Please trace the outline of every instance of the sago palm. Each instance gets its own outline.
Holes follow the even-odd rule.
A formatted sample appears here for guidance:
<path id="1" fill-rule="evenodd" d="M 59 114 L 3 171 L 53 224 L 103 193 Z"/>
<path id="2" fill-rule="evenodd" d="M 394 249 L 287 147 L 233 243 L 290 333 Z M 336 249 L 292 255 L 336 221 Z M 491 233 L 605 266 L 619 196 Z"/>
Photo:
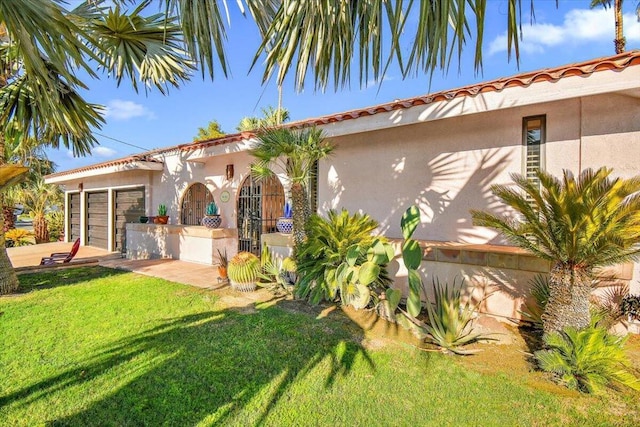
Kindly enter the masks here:
<path id="1" fill-rule="evenodd" d="M 542 317 L 545 334 L 571 327 L 579 330 L 590 325 L 589 299 L 594 268 L 607 266 L 635 259 L 640 251 L 640 177 L 628 179 L 612 178 L 610 169 L 602 168 L 595 171 L 587 168 L 577 177 L 565 170 L 562 180 L 542 171 L 537 172 L 540 186 L 520 175 L 512 175 L 516 188 L 505 185 L 493 185 L 492 192 L 519 215 L 512 217 L 502 217 L 488 212 L 472 211 L 474 224 L 496 228 L 510 241 L 537 256 L 553 263 L 549 279 L 550 295 Z"/>
<path id="2" fill-rule="evenodd" d="M 329 142 L 325 140 L 322 131 L 314 127 L 297 130 L 286 128 L 270 128 L 264 129 L 258 134 L 257 143 L 250 153 L 258 160 L 252 166 L 252 172 L 257 179 L 274 175 L 274 171 L 283 171 L 286 175 L 290 185 L 293 213 L 293 230 L 296 247 L 303 241 L 305 236 L 304 227 L 310 215 L 311 215 L 308 196 L 308 184 L 313 173 L 315 163 L 331 154 L 333 147 Z"/>

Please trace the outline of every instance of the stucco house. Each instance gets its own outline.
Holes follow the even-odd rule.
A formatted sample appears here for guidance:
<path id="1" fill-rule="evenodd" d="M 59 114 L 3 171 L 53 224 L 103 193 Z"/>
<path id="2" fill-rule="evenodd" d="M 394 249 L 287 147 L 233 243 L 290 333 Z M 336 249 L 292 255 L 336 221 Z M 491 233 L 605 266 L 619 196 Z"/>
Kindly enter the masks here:
<path id="1" fill-rule="evenodd" d="M 498 315 L 517 317 L 529 279 L 538 272 L 548 272 L 549 264 L 507 245 L 495 232 L 472 225 L 469 209 L 501 209 L 489 190 L 490 184 L 510 182 L 510 172 L 529 174 L 539 167 L 559 176 L 564 168 L 576 172 L 588 167 L 611 166 L 617 175 L 628 177 L 640 174 L 640 50 L 550 69 L 545 69 L 431 94 L 288 124 L 293 127 L 318 125 L 336 146 L 333 156 L 318 165 L 316 192 L 317 212 L 343 208 L 366 212 L 380 223 L 380 232 L 391 238 L 401 238 L 400 218 L 407 207 L 416 203 L 422 211 L 422 223 L 414 236 L 424 244 L 423 272 L 428 284 L 434 275 L 445 281 L 461 276 L 487 296 L 483 309 Z M 278 250 L 286 250 L 288 238 L 274 231 L 285 201 L 286 181 L 277 179 L 256 184 L 248 173 L 253 134 L 243 133 L 207 141 L 178 145 L 47 176 L 46 182 L 63 185 L 66 196 L 66 239 L 80 238 L 82 243 L 125 253 L 130 258 L 167 257 L 208 264 L 215 263 L 215 249 L 224 247 L 231 254 L 239 250 L 258 250 L 262 240 Z M 207 229 L 199 225 L 206 204 L 212 197 L 219 206 L 223 221 L 220 229 Z M 630 264 L 614 269 L 617 278 L 629 284 L 632 292 L 640 293 L 640 267 Z M 170 218 L 169 225 L 139 224 L 140 215 L 155 216 L 158 204 L 167 204 Z M 392 266 L 398 286 L 403 286 L 403 267 L 399 264 Z"/>

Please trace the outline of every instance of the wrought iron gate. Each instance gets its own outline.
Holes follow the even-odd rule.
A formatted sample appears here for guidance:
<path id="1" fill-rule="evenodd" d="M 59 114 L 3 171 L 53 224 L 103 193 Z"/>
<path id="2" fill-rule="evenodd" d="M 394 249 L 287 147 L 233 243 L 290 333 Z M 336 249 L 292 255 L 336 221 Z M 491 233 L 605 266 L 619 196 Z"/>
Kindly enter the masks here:
<path id="1" fill-rule="evenodd" d="M 256 181 L 249 175 L 243 182 L 239 192 L 237 212 L 238 223 L 239 251 L 247 251 L 259 255 L 260 251 L 260 238 L 263 233 L 276 232 L 276 222 L 278 217 L 282 216 L 285 200 L 283 187 L 277 177 L 272 177 Z"/>

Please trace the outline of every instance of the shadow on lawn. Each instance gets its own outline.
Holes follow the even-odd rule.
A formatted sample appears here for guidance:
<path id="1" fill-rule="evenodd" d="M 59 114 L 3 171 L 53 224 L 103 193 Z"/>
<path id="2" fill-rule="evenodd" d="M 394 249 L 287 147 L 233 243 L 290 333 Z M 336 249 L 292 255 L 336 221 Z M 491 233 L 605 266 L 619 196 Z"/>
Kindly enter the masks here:
<path id="1" fill-rule="evenodd" d="M 292 384 L 305 376 L 324 360 L 330 366 L 323 385 L 330 388 L 336 376 L 349 374 L 357 357 L 363 357 L 373 371 L 375 366 L 359 342 L 362 331 L 338 319 L 327 318 L 313 322 L 308 316 L 269 307 L 246 316 L 233 310 L 213 311 L 166 320 L 161 325 L 117 342 L 72 369 L 0 398 L 0 406 L 11 404 L 27 404 L 42 398 L 57 399 L 53 394 L 79 386 L 89 388 L 100 387 L 102 375 L 116 375 L 117 379 L 106 379 L 106 383 L 123 385 L 97 399 L 83 410 L 65 418 L 49 421 L 54 425 L 193 425 L 206 419 L 208 424 L 230 421 L 245 425 L 262 424 L 280 399 L 285 398 Z M 252 402 L 257 394 L 261 403 Z M 243 410 L 251 402 L 251 410 Z"/>
<path id="2" fill-rule="evenodd" d="M 17 293 L 26 293 L 38 290 L 56 288 L 62 286 L 74 285 L 82 282 L 105 278 L 114 277 L 119 275 L 128 273 L 127 271 L 95 266 L 88 266 L 86 267 L 80 267 L 68 268 L 57 270 L 53 275 L 51 271 L 45 271 L 20 275 L 19 277 L 20 285 Z"/>

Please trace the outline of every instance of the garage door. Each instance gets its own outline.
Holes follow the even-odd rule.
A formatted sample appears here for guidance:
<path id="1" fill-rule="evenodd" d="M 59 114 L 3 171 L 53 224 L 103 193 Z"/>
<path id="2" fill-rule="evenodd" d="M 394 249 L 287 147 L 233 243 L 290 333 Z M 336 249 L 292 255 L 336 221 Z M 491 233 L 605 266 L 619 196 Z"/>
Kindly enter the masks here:
<path id="1" fill-rule="evenodd" d="M 87 193 L 86 197 L 87 209 L 87 238 L 86 245 L 108 249 L 108 201 L 107 192 L 97 192 L 93 193 Z"/>
<path id="2" fill-rule="evenodd" d="M 139 222 L 139 217 L 145 215 L 145 192 L 144 187 L 135 189 L 119 190 L 115 191 L 115 251 L 126 252 L 126 223 Z"/>
<path id="3" fill-rule="evenodd" d="M 69 194 L 68 209 L 68 220 L 70 237 L 67 241 L 74 241 L 80 237 L 81 227 L 81 200 L 80 193 L 73 193 Z"/>

